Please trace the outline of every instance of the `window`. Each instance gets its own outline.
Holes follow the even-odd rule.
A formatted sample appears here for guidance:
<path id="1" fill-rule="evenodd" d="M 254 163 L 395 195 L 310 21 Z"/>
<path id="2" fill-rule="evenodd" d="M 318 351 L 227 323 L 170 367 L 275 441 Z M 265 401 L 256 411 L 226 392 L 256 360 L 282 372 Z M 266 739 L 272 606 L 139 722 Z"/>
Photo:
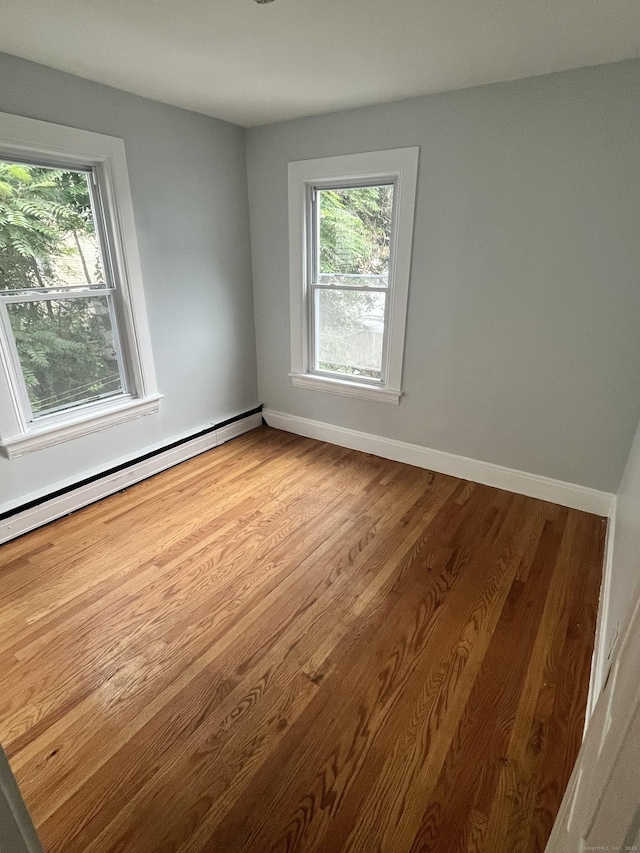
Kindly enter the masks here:
<path id="1" fill-rule="evenodd" d="M 291 377 L 295 386 L 398 404 L 401 394 L 401 380 L 418 158 L 418 148 L 410 148 L 289 163 L 290 265 L 292 354 Z"/>
<path id="2" fill-rule="evenodd" d="M 2 448 L 11 457 L 158 410 L 159 402 L 150 350 L 123 142 L 118 139 L 0 113 L 0 372 L 0 432 Z"/>

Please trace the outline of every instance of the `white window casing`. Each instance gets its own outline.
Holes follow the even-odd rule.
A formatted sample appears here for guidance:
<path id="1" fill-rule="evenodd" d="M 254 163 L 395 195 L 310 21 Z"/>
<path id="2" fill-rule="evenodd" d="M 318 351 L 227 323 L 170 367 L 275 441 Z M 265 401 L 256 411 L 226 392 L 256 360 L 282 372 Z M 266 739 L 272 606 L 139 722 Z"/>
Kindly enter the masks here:
<path id="1" fill-rule="evenodd" d="M 402 393 L 402 368 L 410 271 L 419 151 L 419 147 L 412 147 L 292 162 L 288 164 L 290 276 L 291 375 L 293 386 L 398 405 Z M 381 381 L 361 380 L 356 377 L 322 373 L 313 370 L 310 355 L 310 306 L 312 263 L 312 198 L 315 190 L 337 186 L 370 186 L 392 182 L 394 190 L 389 268 L 388 301 L 384 333 L 385 339 Z"/>
<path id="2" fill-rule="evenodd" d="M 52 445 L 144 415 L 158 411 L 161 397 L 157 387 L 147 318 L 124 144 L 122 139 L 0 112 L 0 159 L 15 159 L 54 167 L 91 168 L 97 180 L 108 241 L 109 260 L 116 286 L 119 327 L 124 353 L 128 385 L 125 393 L 31 420 L 25 411 L 15 357 L 6 322 L 0 324 L 0 446 L 9 458 Z"/>

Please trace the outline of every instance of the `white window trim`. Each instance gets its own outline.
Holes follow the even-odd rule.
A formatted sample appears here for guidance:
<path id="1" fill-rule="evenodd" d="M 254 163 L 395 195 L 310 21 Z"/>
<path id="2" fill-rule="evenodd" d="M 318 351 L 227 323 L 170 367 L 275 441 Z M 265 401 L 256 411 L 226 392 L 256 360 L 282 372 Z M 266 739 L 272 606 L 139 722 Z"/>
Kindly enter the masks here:
<path id="1" fill-rule="evenodd" d="M 292 162 L 288 164 L 290 275 L 291 367 L 290 374 L 293 386 L 398 405 L 402 393 L 401 382 L 413 232 L 419 148 L 412 147 Z M 387 335 L 386 362 L 383 366 L 383 383 L 379 385 L 312 373 L 309 362 L 309 279 L 310 271 L 308 230 L 310 226 L 310 196 L 312 187 L 349 182 L 359 183 L 394 182 L 394 212 L 391 238 L 393 249 L 389 274 L 389 305 Z"/>
<path id="2" fill-rule="evenodd" d="M 38 422 L 27 423 L 23 415 L 13 364 L 4 335 L 0 334 L 0 446 L 9 458 L 55 444 L 147 414 L 158 412 L 161 396 L 157 387 L 148 325 L 124 143 L 122 139 L 0 112 L 0 157 L 33 158 L 35 162 L 92 167 L 96 170 L 103 199 L 104 213 L 111 238 L 110 254 L 121 295 L 121 334 L 126 343 L 131 384 L 130 394 L 70 409 L 54 416 L 44 417 Z"/>

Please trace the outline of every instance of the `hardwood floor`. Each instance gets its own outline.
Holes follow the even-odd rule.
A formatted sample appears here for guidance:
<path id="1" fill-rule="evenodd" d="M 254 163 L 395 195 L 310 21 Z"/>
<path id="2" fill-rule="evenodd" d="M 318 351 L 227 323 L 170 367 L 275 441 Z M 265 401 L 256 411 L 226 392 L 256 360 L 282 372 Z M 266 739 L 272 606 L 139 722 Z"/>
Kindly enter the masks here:
<path id="1" fill-rule="evenodd" d="M 263 428 L 6 545 L 0 551 L 0 736 L 47 853 L 239 853 L 448 852 L 525 853 L 543 850 L 581 741 L 603 553 L 603 518 Z"/>

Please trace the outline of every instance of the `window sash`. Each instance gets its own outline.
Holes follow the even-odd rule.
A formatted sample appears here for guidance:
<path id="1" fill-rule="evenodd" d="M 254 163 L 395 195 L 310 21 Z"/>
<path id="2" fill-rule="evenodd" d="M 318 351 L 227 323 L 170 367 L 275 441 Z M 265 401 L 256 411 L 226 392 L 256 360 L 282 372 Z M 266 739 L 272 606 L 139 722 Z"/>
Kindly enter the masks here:
<path id="1" fill-rule="evenodd" d="M 116 288 L 100 284 L 100 286 L 85 287 L 72 285 L 68 286 L 39 288 L 19 290 L 0 290 L 0 302 L 7 304 L 46 301 L 57 301 L 81 298 L 93 298 L 116 293 Z"/>
<path id="2" fill-rule="evenodd" d="M 356 376 L 336 371 L 330 371 L 319 368 L 312 368 L 309 372 L 312 376 L 324 377 L 334 379 L 338 378 L 352 382 L 377 388 L 383 387 L 382 379 L 375 379 L 371 377 Z M 344 366 L 352 367 L 352 365 L 346 365 Z"/>
<path id="3" fill-rule="evenodd" d="M 328 184 L 318 184 L 309 188 L 308 198 L 310 226 L 307 235 L 308 288 L 307 293 L 307 318 L 308 370 L 310 374 L 332 378 L 346 378 L 355 383 L 377 387 L 385 387 L 388 380 L 388 349 L 391 308 L 393 298 L 391 272 L 395 249 L 397 181 L 354 181 L 346 180 L 341 182 L 332 182 Z M 391 219 L 391 237 L 389 251 L 389 273 L 385 277 L 387 284 L 376 288 L 370 285 L 348 285 L 320 282 L 320 190 L 374 187 L 392 185 L 394 192 Z M 368 292 L 378 292 L 386 294 L 385 303 L 383 336 L 380 378 L 358 376 L 319 369 L 319 345 L 317 332 L 316 301 L 316 290 Z"/>
<path id="4" fill-rule="evenodd" d="M 112 260 L 113 252 L 98 173 L 95 166 L 70 165 L 64 158 L 4 158 L 0 151 L 0 159 L 11 162 L 21 162 L 31 165 L 86 173 L 92 217 L 104 281 L 85 285 L 56 285 L 42 288 L 0 289 L 0 322 L 9 351 L 12 380 L 22 412 L 22 420 L 27 427 L 46 423 L 48 419 L 81 409 L 98 406 L 106 399 L 130 398 L 132 386 L 128 354 L 125 350 L 125 336 L 120 332 L 124 322 L 117 287 L 117 278 Z M 7 308 L 8 305 L 96 298 L 106 298 L 118 372 L 121 387 L 116 392 L 106 392 L 87 399 L 52 407 L 38 414 L 34 413 Z"/>
<path id="5" fill-rule="evenodd" d="M 373 284 L 369 285 L 364 284 L 360 285 L 354 283 L 353 285 L 328 281 L 324 281 L 318 280 L 323 276 L 329 277 L 333 274 L 321 273 L 313 284 L 320 286 L 337 286 L 352 287 L 358 289 L 364 289 L 368 287 L 377 288 L 388 288 L 389 276 L 385 275 L 353 274 L 335 274 L 334 278 L 358 280 L 359 279 L 378 279 L 383 280 L 387 283 L 377 285 Z"/>
<path id="6" fill-rule="evenodd" d="M 391 282 L 391 272 L 393 260 L 394 246 L 395 221 L 397 213 L 397 180 L 352 180 L 346 180 L 340 182 L 318 183 L 310 187 L 308 195 L 310 227 L 308 237 L 307 257 L 309 261 L 308 280 L 311 284 L 320 285 L 320 275 L 328 275 L 320 271 L 320 191 L 326 191 L 388 186 L 393 188 L 393 198 L 391 219 L 389 257 L 389 270 L 385 276 L 368 276 L 364 274 L 348 274 L 344 277 L 385 277 L 389 287 Z"/>
<path id="7" fill-rule="evenodd" d="M 328 283 L 312 282 L 309 288 L 321 290 L 341 290 L 351 292 L 360 292 L 362 293 L 371 292 L 390 293 L 388 286 L 381 286 L 377 287 L 371 286 L 346 285 L 340 284 Z"/>
<path id="8" fill-rule="evenodd" d="M 374 288 L 354 287 L 340 285 L 330 286 L 311 283 L 309 290 L 309 332 L 308 337 L 310 346 L 309 361 L 309 372 L 315 375 L 325 376 L 334 378 L 338 377 L 347 378 L 351 381 L 379 387 L 385 385 L 385 368 L 387 356 L 388 332 L 388 324 L 390 308 L 390 293 L 387 287 Z M 316 292 L 328 291 L 337 292 L 341 291 L 366 293 L 368 292 L 385 294 L 385 309 L 383 323 L 384 324 L 380 375 L 379 379 L 342 373 L 338 371 L 329 371 L 318 367 L 319 361 L 319 342 L 317 332 L 318 319 L 316 315 Z M 357 367 L 357 365 L 344 365 L 352 367 Z"/>
<path id="9" fill-rule="evenodd" d="M 131 397 L 130 387 L 127 374 L 114 296 L 115 288 L 86 289 L 70 294 L 66 290 L 79 290 L 75 288 L 64 288 L 65 293 L 50 288 L 46 293 L 30 291 L 28 296 L 18 296 L 16 291 L 0 291 L 0 321 L 9 353 L 13 384 L 22 410 L 22 416 L 27 426 L 46 423 L 48 418 L 79 409 L 99 405 L 106 399 L 125 398 Z M 107 303 L 121 388 L 114 392 L 108 392 L 94 396 L 90 399 L 65 404 L 45 410 L 36 416 L 33 411 L 27 387 L 14 333 L 7 309 L 7 305 L 54 301 L 66 301 L 70 299 L 92 299 L 97 297 L 105 298 Z"/>

